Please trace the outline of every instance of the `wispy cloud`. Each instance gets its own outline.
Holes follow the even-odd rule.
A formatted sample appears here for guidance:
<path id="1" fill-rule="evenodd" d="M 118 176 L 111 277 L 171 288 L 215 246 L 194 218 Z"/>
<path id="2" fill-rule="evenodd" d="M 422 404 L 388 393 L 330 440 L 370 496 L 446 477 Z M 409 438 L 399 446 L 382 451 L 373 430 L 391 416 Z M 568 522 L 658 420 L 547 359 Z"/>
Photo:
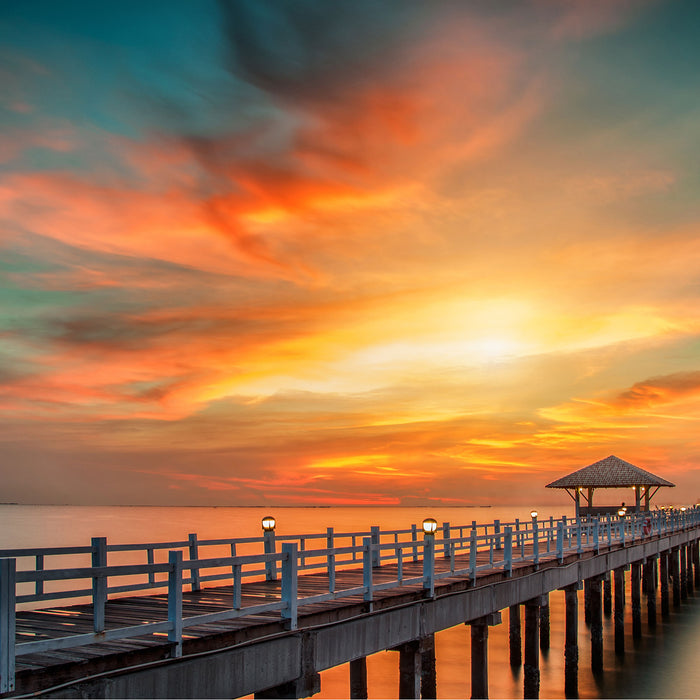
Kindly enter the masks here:
<path id="1" fill-rule="evenodd" d="M 688 76 L 648 82 L 659 66 L 643 40 L 678 10 L 647 2 L 458 3 L 270 1 L 170 6 L 155 25 L 149 15 L 120 5 L 109 37 L 87 14 L 32 16 L 19 7 L 1 56 L 9 68 L 0 70 L 0 272 L 4 281 L 0 309 L 0 441 L 35 483 L 65 494 L 90 502 L 107 482 L 117 498 L 185 502 L 346 503 L 493 502 L 508 481 L 517 497 L 537 498 L 546 480 L 612 452 L 650 467 L 668 462 L 687 476 L 700 457 L 688 429 L 697 420 L 698 244 L 695 169 L 678 140 L 696 140 L 697 123 L 682 108 L 692 91 Z M 9 490 L 26 499 L 33 489 L 14 473 Z M 623 66 L 609 60 L 622 45 L 637 58 Z"/>

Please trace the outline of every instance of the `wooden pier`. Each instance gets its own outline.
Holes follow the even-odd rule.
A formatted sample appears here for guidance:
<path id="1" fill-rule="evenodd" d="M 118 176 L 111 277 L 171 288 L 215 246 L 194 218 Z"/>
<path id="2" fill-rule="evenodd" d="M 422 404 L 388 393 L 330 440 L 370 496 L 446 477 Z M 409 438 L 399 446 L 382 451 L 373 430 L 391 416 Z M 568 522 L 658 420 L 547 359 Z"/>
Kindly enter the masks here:
<path id="1" fill-rule="evenodd" d="M 272 528 L 259 538 L 200 540 L 194 535 L 181 542 L 114 545 L 96 537 L 88 547 L 0 550 L 0 697 L 34 694 L 47 697 L 237 697 L 252 693 L 259 697 L 306 697 L 319 691 L 319 671 L 349 662 L 352 697 L 367 697 L 365 658 L 389 648 L 400 652 L 400 697 L 435 697 L 434 633 L 461 623 L 472 626 L 472 697 L 488 697 L 487 663 L 489 626 L 501 623 L 501 611 L 509 609 L 512 663 L 524 663 L 524 697 L 539 697 L 539 652 L 548 646 L 548 594 L 554 590 L 566 590 L 565 694 L 577 696 L 577 591 L 585 581 L 587 614 L 591 617 L 592 669 L 602 668 L 602 609 L 612 603 L 611 571 L 615 580 L 615 650 L 624 654 L 623 591 L 625 572 L 630 570 L 634 636 L 640 633 L 640 590 L 661 591 L 661 616 L 700 583 L 700 508 L 677 511 L 660 511 L 621 517 L 478 524 L 455 526 L 445 522 L 438 532 L 425 534 L 415 525 L 406 530 L 333 533 L 276 537 Z M 648 621 L 656 620 L 656 595 L 648 597 Z M 147 562 L 119 564 L 107 561 L 126 558 Z M 525 606 L 524 635 L 520 629 L 520 604 Z M 72 562 L 83 557 L 89 565 L 76 567 Z"/>

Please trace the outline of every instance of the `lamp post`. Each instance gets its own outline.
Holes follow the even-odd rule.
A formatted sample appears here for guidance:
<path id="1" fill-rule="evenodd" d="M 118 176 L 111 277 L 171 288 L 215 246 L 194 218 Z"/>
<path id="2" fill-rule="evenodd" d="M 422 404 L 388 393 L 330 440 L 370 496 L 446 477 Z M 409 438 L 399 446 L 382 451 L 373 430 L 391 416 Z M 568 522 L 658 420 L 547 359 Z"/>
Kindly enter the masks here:
<path id="1" fill-rule="evenodd" d="M 432 518 L 427 518 L 423 520 L 422 526 L 424 535 L 423 581 L 423 587 L 429 597 L 434 597 L 434 570 L 435 548 L 435 533 L 437 529 L 437 521 Z"/>
<path id="2" fill-rule="evenodd" d="M 538 521 L 537 522 L 538 511 L 533 509 L 530 513 L 532 521 L 533 554 L 534 564 L 537 569 L 539 562 L 539 544 Z"/>
<path id="3" fill-rule="evenodd" d="M 264 543 L 264 554 L 275 554 L 275 531 L 276 521 L 273 516 L 265 516 L 262 520 L 262 524 Z M 277 565 L 276 561 L 266 561 L 265 565 L 266 577 L 266 581 L 273 581 L 277 580 Z"/>
<path id="4" fill-rule="evenodd" d="M 624 520 L 626 513 L 626 508 L 622 507 L 618 511 L 620 539 L 623 546 L 625 542 L 625 525 Z"/>

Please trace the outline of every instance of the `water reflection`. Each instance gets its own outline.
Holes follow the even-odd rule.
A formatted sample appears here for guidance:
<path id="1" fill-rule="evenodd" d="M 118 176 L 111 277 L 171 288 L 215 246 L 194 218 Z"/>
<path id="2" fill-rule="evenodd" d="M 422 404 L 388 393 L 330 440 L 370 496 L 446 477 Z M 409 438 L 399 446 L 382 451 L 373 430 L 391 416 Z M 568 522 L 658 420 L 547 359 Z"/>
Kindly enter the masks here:
<path id="1" fill-rule="evenodd" d="M 680 610 L 672 610 L 669 618 L 662 618 L 659 613 L 654 631 L 649 630 L 646 618 L 646 595 L 642 596 L 642 638 L 633 641 L 629 581 L 627 581 L 627 603 L 625 609 L 625 656 L 621 659 L 615 655 L 613 617 L 604 616 L 604 667 L 602 673 L 594 674 L 591 669 L 590 630 L 584 620 L 583 591 L 579 592 L 579 697 L 587 698 L 697 698 L 700 687 L 700 665 L 698 661 L 700 621 L 700 596 L 684 601 Z M 436 658 L 438 698 L 467 698 L 471 696 L 470 677 L 470 627 L 461 625 L 436 634 Z M 550 594 L 550 649 L 540 654 L 540 698 L 560 698 L 564 696 L 564 662 L 565 616 L 564 591 L 555 591 Z M 509 663 L 508 610 L 502 613 L 503 624 L 489 629 L 489 697 L 494 698 L 523 698 L 522 666 L 512 668 Z M 398 698 L 398 653 L 382 652 L 368 658 L 368 682 L 370 698 Z M 315 698 L 332 698 L 349 697 L 349 669 L 346 665 L 321 673 L 321 692 Z M 660 612 L 660 599 L 657 591 L 657 608 Z"/>

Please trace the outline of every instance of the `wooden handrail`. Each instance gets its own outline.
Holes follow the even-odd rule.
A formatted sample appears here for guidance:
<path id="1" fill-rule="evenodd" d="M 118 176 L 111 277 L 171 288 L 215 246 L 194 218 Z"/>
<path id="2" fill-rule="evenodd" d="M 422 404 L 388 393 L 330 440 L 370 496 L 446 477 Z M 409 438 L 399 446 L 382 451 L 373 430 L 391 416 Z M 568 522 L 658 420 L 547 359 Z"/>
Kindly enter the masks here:
<path id="1" fill-rule="evenodd" d="M 270 611 L 279 611 L 288 628 L 296 629 L 299 605 L 361 594 L 371 605 L 375 591 L 421 583 L 428 597 L 435 595 L 435 580 L 448 576 L 465 575 L 475 583 L 478 571 L 500 568 L 510 576 L 514 562 L 531 561 L 537 566 L 545 555 L 561 562 L 566 552 L 581 554 L 586 548 L 597 553 L 602 545 L 624 544 L 700 526 L 700 508 L 695 507 L 686 511 L 637 513 L 621 518 L 566 519 L 523 522 L 452 526 L 445 522 L 439 540 L 432 535 L 418 540 L 416 528 L 381 532 L 376 526 L 366 533 L 335 533 L 329 528 L 324 534 L 281 536 L 281 551 L 233 556 L 199 558 L 199 548 L 227 544 L 234 550 L 237 543 L 265 542 L 264 538 L 244 538 L 217 540 L 199 540 L 192 534 L 187 541 L 173 541 L 167 563 L 107 565 L 107 552 L 144 550 L 151 553 L 165 543 L 146 543 L 139 545 L 108 545 L 103 538 L 95 538 L 91 547 L 26 548 L 0 551 L 0 692 L 10 692 L 14 686 L 14 658 L 20 655 L 166 631 L 175 657 L 181 654 L 183 627 Z M 82 596 L 93 593 L 94 633 L 15 644 L 16 603 Z M 168 587 L 168 621 L 156 621 L 125 628 L 105 629 L 105 606 L 110 593 Z M 183 586 L 216 579 L 229 579 L 234 586 L 233 608 L 213 613 L 182 617 Z M 280 599 L 242 608 L 241 585 L 244 579 L 264 576 L 268 566 L 280 564 L 282 575 Z M 327 571 L 329 592 L 300 599 L 296 581 L 300 569 Z M 360 558 L 363 568 L 363 586 L 337 591 L 335 574 L 338 567 L 352 566 Z M 92 553 L 93 566 L 47 569 L 43 557 Z M 44 582 L 92 580 L 92 589 L 83 588 L 66 591 L 42 592 Z M 403 578 L 403 565 L 407 551 L 414 560 L 422 553 L 423 569 L 422 577 Z M 396 579 L 375 584 L 372 570 L 383 564 L 397 565 Z M 108 588 L 109 577 L 144 576 L 145 582 Z M 450 571 L 436 572 L 435 559 L 438 542 L 440 553 L 450 559 Z M 17 558 L 36 557 L 36 570 L 16 570 Z M 455 570 L 455 551 L 468 552 L 468 566 Z M 34 583 L 35 594 L 17 594 L 17 585 Z M 306 540 L 325 540 L 325 548 L 304 549 Z M 477 553 L 488 552 L 488 564 L 478 564 Z M 350 539 L 354 546 L 336 546 L 337 540 Z M 156 580 L 156 574 L 168 574 L 168 580 Z M 183 550 L 188 548 L 190 559 L 183 559 Z M 224 568 L 226 573 L 203 573 Z M 411 535 L 411 539 L 399 540 L 399 535 Z M 532 547 L 526 554 L 526 543 Z"/>

